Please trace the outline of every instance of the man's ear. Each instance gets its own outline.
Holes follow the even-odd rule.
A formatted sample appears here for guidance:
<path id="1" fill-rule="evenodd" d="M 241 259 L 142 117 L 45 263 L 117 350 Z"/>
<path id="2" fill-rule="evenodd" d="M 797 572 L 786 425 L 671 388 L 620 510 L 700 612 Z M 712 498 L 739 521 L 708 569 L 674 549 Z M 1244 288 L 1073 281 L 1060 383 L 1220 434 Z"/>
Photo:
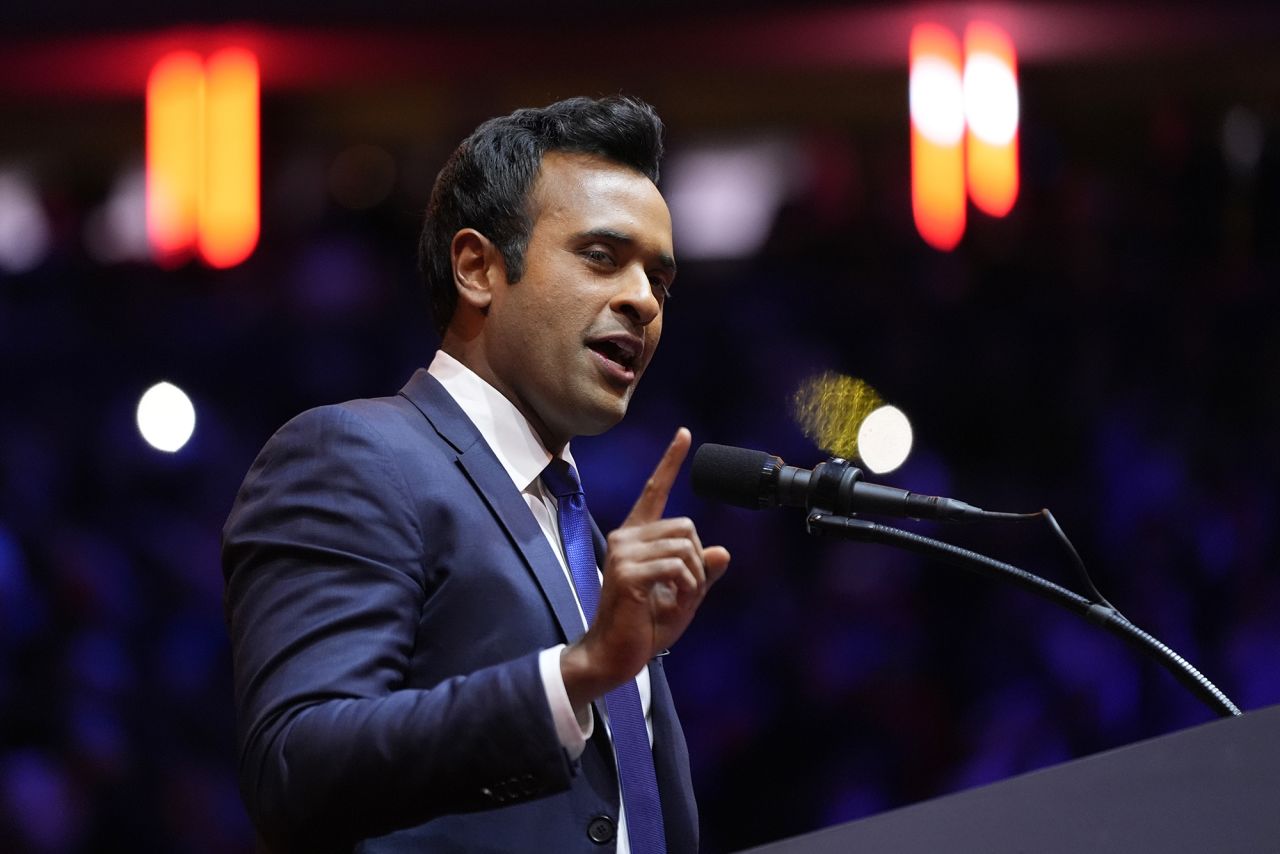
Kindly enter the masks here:
<path id="1" fill-rule="evenodd" d="M 505 266 L 498 248 L 485 236 L 473 228 L 463 228 L 454 235 L 451 245 L 451 254 L 454 283 L 457 289 L 460 303 L 468 305 L 482 313 L 486 311 L 492 299 L 492 292 L 499 282 L 505 280 Z"/>

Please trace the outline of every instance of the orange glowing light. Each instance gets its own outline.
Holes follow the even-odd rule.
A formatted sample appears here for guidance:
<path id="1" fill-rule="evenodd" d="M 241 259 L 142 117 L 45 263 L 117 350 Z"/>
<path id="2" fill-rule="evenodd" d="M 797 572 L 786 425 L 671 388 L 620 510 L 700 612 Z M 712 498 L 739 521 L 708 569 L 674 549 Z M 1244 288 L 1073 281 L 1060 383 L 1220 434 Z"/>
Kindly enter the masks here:
<path id="1" fill-rule="evenodd" d="M 923 239 L 934 248 L 948 252 L 957 245 L 964 232 L 966 219 L 964 148 L 965 125 L 960 43 L 956 36 L 938 24 L 922 23 L 913 28 L 909 46 L 912 184 L 912 202 L 915 224 Z"/>
<path id="2" fill-rule="evenodd" d="M 992 216 L 1002 217 L 1012 209 L 1019 189 L 1018 142 L 1019 102 L 1014 45 L 1004 30 L 987 22 L 970 22 L 965 31 L 964 101 L 966 117 L 967 175 L 969 195 L 978 209 Z"/>
<path id="3" fill-rule="evenodd" d="M 205 63 L 195 54 L 184 50 L 167 55 L 154 66 L 147 84 L 147 230 L 155 258 L 162 266 L 176 266 L 197 250 L 203 262 L 215 268 L 226 268 L 242 262 L 254 251 L 259 235 L 259 72 L 256 57 L 245 49 L 229 48 L 217 52 Z"/>
<path id="4" fill-rule="evenodd" d="M 239 264 L 253 252 L 259 236 L 259 69 L 255 56 L 244 49 L 228 48 L 213 54 L 207 62 L 204 133 L 205 169 L 199 217 L 198 246 L 202 259 L 213 268 L 225 268 Z"/>
<path id="5" fill-rule="evenodd" d="M 200 130 L 202 125 L 204 90 L 204 72 L 200 58 L 194 53 L 182 51 L 167 55 L 156 64 L 148 77 L 146 99 L 146 220 L 148 237 L 157 261 L 166 267 L 179 263 L 189 255 L 195 239 L 203 168 L 203 148 Z"/>

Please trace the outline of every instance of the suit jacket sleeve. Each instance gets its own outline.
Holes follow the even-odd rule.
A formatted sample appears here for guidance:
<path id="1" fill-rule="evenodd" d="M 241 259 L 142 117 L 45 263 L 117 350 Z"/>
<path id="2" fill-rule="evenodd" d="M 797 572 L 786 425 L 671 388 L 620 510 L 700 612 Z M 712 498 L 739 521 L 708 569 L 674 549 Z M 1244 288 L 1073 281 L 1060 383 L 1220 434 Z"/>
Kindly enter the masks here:
<path id="1" fill-rule="evenodd" d="M 225 604 L 233 652 L 241 789 L 262 836 L 280 848 L 314 850 L 340 847 L 447 813 L 472 811 L 563 790 L 570 785 L 572 767 L 559 744 L 538 671 L 536 649 L 521 657 L 451 677 L 427 689 L 405 688 L 417 630 L 430 595 L 426 556 L 439 547 L 426 523 L 432 516 L 414 505 L 403 469 L 376 426 L 355 409 L 330 406 L 298 416 L 271 439 L 248 474 L 224 531 Z"/>

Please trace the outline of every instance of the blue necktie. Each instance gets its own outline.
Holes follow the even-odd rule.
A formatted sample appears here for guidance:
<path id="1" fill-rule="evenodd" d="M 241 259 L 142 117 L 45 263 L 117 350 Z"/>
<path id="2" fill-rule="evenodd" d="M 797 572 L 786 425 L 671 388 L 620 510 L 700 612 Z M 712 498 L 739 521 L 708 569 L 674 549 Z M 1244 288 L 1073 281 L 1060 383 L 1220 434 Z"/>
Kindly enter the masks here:
<path id="1" fill-rule="evenodd" d="M 636 680 L 631 679 L 608 693 L 604 699 L 616 755 L 631 851 L 635 854 L 665 854 L 666 850 L 663 821 L 652 755 Z M 600 584 L 595 560 L 591 525 L 584 494 L 576 472 L 567 462 L 558 458 L 553 460 L 542 473 L 542 482 L 558 500 L 559 525 L 566 558 L 582 609 L 589 625 L 593 622 L 599 599 Z"/>

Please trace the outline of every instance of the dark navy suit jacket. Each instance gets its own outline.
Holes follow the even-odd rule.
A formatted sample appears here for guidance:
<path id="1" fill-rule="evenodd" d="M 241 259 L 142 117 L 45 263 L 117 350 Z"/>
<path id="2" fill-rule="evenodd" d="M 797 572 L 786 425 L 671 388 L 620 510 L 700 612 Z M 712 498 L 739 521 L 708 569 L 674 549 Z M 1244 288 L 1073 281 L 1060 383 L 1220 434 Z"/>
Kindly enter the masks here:
<path id="1" fill-rule="evenodd" d="M 287 423 L 265 446 L 245 479 L 224 531 L 225 604 L 233 651 L 241 791 L 260 834 L 274 850 L 390 852 L 612 852 L 614 841 L 595 842 L 618 816 L 618 785 L 611 748 L 599 723 L 580 760 L 570 761 L 558 740 L 537 666 L 538 651 L 581 636 L 581 618 L 562 569 L 524 500 L 474 426 L 436 380 L 420 369 L 397 396 L 312 409 Z M 659 658 L 650 663 L 655 760 L 671 854 L 697 851 L 697 822 L 685 744 Z"/>

